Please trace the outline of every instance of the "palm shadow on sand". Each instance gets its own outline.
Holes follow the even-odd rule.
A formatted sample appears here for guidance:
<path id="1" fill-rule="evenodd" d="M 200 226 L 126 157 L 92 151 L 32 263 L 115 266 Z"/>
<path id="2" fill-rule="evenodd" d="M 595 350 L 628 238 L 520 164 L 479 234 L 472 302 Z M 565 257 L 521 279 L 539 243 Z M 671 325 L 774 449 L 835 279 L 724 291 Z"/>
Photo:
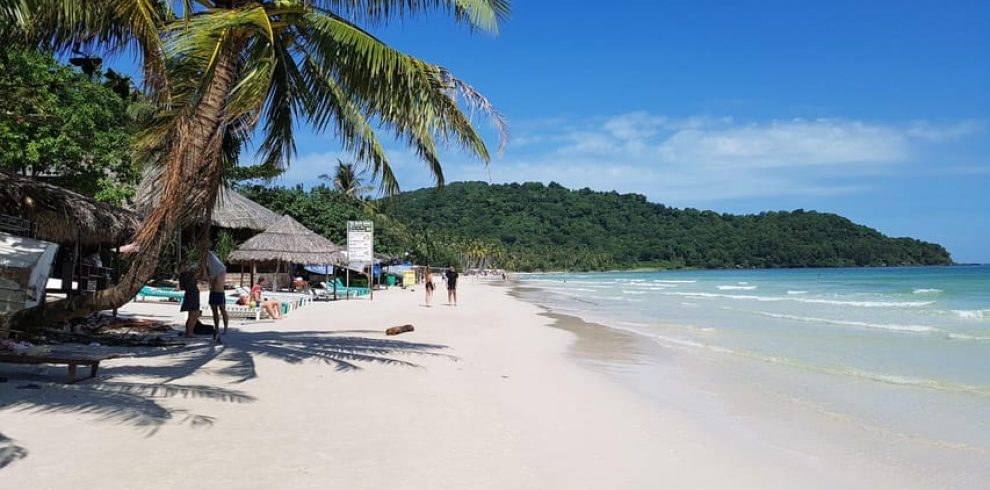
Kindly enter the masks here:
<path id="1" fill-rule="evenodd" d="M 204 343 L 177 348 L 144 349 L 124 359 L 133 361 L 128 365 L 108 365 L 101 370 L 100 378 L 71 385 L 53 382 L 53 374 L 43 375 L 20 373 L 15 380 L 0 386 L 0 411 L 17 411 L 35 413 L 69 413 L 90 415 L 100 421 L 135 427 L 151 437 L 166 423 L 172 421 L 195 428 L 208 428 L 215 422 L 215 418 L 169 407 L 163 400 L 171 398 L 203 398 L 226 403 L 247 403 L 255 401 L 254 397 L 241 390 L 217 386 L 181 382 L 197 372 L 223 377 L 225 383 L 241 383 L 258 377 L 255 359 L 261 356 L 290 363 L 319 362 L 329 365 L 337 372 L 351 372 L 363 369 L 362 363 L 419 368 L 418 364 L 396 356 L 423 355 L 457 360 L 452 356 L 440 353 L 446 346 L 397 340 L 360 337 L 353 335 L 380 332 L 355 330 L 331 332 L 236 332 L 224 337 L 224 345 Z M 0 469 L 25 457 L 28 451 L 0 433 Z M 41 389 L 17 389 L 12 386 L 34 381 Z M 142 364 L 142 358 L 153 362 Z"/>
<path id="2" fill-rule="evenodd" d="M 27 456 L 27 450 L 15 443 L 14 441 L 0 433 L 0 469 L 1 469 L 14 462 Z"/>

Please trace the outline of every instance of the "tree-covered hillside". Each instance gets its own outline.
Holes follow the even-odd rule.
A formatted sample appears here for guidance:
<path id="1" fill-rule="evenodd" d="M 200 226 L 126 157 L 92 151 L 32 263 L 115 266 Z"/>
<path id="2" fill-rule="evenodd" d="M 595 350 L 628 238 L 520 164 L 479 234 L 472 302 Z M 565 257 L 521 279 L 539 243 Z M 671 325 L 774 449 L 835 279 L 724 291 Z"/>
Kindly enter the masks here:
<path id="1" fill-rule="evenodd" d="M 944 247 L 910 238 L 891 238 L 834 214 L 809 211 L 767 212 L 756 215 L 731 215 L 693 209 L 677 209 L 649 202 L 642 195 L 567 189 L 552 182 L 549 186 L 538 183 L 491 185 L 479 182 L 453 183 L 442 189 L 424 189 L 401 194 L 389 200 L 389 213 L 412 229 L 428 235 L 480 240 L 500 250 L 502 266 L 517 270 L 594 269 L 650 266 L 732 268 L 934 265 L 953 263 Z"/>

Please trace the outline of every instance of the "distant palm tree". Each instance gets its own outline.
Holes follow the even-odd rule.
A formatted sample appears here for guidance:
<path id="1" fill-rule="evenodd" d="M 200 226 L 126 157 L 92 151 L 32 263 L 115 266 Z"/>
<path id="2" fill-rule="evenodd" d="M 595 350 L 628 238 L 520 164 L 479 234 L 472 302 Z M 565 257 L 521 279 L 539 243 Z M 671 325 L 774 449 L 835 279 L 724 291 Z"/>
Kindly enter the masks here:
<path id="1" fill-rule="evenodd" d="M 336 190 L 353 199 L 357 199 L 374 189 L 374 187 L 365 183 L 365 171 L 356 168 L 354 162 L 345 162 L 339 159 L 333 177 L 328 174 L 321 174 L 319 178 L 331 182 Z"/>
<path id="2" fill-rule="evenodd" d="M 130 51 L 139 54 L 146 88 L 159 108 L 150 126 L 136 142 L 139 157 L 162 167 L 156 187 L 160 195 L 137 236 L 141 251 L 117 287 L 91 295 L 77 296 L 58 306 L 17 314 L 17 324 L 38 325 L 121 305 L 132 298 L 154 271 L 164 246 L 181 227 L 209 221 L 222 177 L 225 151 L 238 150 L 260 129 L 259 161 L 277 169 L 288 166 L 295 153 L 293 129 L 306 122 L 319 131 L 332 129 L 345 149 L 367 164 L 385 192 L 394 194 L 399 187 L 373 125 L 380 125 L 412 146 L 441 185 L 444 179 L 437 150 L 438 142 L 452 141 L 487 162 L 489 150 L 458 105 L 457 98 L 490 113 L 504 136 L 504 124 L 486 98 L 445 69 L 395 50 L 365 31 L 356 22 L 377 25 L 429 11 L 443 11 L 472 27 L 494 32 L 508 13 L 509 0 L 280 0 L 273 3 L 251 0 L 0 0 L 0 34 L 20 36 L 61 50 L 102 48 L 114 52 Z"/>

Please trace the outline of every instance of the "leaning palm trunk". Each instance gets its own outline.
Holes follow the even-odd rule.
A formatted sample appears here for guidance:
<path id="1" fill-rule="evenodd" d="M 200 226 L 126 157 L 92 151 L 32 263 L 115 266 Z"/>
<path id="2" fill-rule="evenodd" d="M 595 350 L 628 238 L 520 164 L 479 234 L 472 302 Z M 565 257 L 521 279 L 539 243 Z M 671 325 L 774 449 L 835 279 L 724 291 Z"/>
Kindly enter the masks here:
<path id="1" fill-rule="evenodd" d="M 16 312 L 8 321 L 10 328 L 26 331 L 38 330 L 47 326 L 85 316 L 98 311 L 117 308 L 129 302 L 153 275 L 163 251 L 169 240 L 187 224 L 203 226 L 207 232 L 222 173 L 220 153 L 223 131 L 223 110 L 226 97 L 230 90 L 235 71 L 234 56 L 235 50 L 231 49 L 222 53 L 212 80 L 202 99 L 191 112 L 177 123 L 172 146 L 164 163 L 166 167 L 160 182 L 162 197 L 148 214 L 136 237 L 140 250 L 127 271 L 114 287 L 91 294 L 80 295 Z M 209 233 L 200 234 L 199 246 L 204 253 Z"/>
<path id="2" fill-rule="evenodd" d="M 508 11 L 508 0 L 405 1 L 385 0 L 278 2 L 235 0 L 160 1 L 156 0 L 43 0 L 0 2 L 0 26 L 17 24 L 27 38 L 65 50 L 81 44 L 119 50 L 133 42 L 140 50 L 145 76 L 160 111 L 136 146 L 143 151 L 151 149 L 162 169 L 155 200 L 136 239 L 142 250 L 115 288 L 20 312 L 11 319 L 17 328 L 31 329 L 121 305 L 132 298 L 153 272 L 166 243 L 185 226 L 200 226 L 199 249 L 204 253 L 209 222 L 224 161 L 233 161 L 231 149 L 239 149 L 250 140 L 260 122 L 263 135 L 256 158 L 269 169 L 283 169 L 295 155 L 293 128 L 304 121 L 318 132 L 334 129 L 344 149 L 369 166 L 372 177 L 381 181 L 382 190 L 392 194 L 400 189 L 383 146 L 376 135 L 376 126 L 387 128 L 416 151 L 440 186 L 443 182 L 438 143 L 453 143 L 487 163 L 490 158 L 486 145 L 457 101 L 491 114 L 504 144 L 505 125 L 489 102 L 468 85 L 452 76 L 446 69 L 392 49 L 356 24 L 354 18 L 378 24 L 416 12 L 435 10 L 452 14 L 453 19 L 493 33 Z M 224 135 L 236 141 L 224 151 Z"/>

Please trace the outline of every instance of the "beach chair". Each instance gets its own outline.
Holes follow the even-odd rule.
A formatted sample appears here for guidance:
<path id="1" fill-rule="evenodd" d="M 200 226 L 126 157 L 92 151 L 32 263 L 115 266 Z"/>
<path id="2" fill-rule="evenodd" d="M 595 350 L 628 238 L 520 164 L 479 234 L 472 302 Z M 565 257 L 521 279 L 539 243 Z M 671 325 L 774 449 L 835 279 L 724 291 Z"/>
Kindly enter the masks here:
<path id="1" fill-rule="evenodd" d="M 282 314 L 288 314 L 302 304 L 301 300 L 295 295 L 288 297 L 283 296 L 282 293 L 273 293 L 269 291 L 262 291 L 262 297 L 265 297 L 279 300 L 282 304 L 283 308 Z M 250 296 L 250 292 L 247 288 L 239 287 L 234 289 L 238 295 L 246 295 Z"/>
<path id="2" fill-rule="evenodd" d="M 175 290 L 151 287 L 152 286 L 143 286 L 135 297 L 135 301 L 146 301 L 147 298 L 163 298 L 181 302 L 184 296 L 183 292 Z"/>
<path id="3" fill-rule="evenodd" d="M 246 319 L 261 320 L 263 316 L 267 316 L 267 315 L 262 308 L 257 306 L 253 307 L 228 302 L 225 306 L 229 318 L 241 318 Z M 208 305 L 202 308 L 204 317 L 212 316 L 212 311 Z"/>
<path id="4" fill-rule="evenodd" d="M 354 296 L 359 296 L 368 295 L 370 292 L 368 288 L 364 287 L 358 287 L 354 286 L 348 287 L 343 284 L 339 278 L 335 278 L 335 283 L 339 294 L 344 294 Z"/>

